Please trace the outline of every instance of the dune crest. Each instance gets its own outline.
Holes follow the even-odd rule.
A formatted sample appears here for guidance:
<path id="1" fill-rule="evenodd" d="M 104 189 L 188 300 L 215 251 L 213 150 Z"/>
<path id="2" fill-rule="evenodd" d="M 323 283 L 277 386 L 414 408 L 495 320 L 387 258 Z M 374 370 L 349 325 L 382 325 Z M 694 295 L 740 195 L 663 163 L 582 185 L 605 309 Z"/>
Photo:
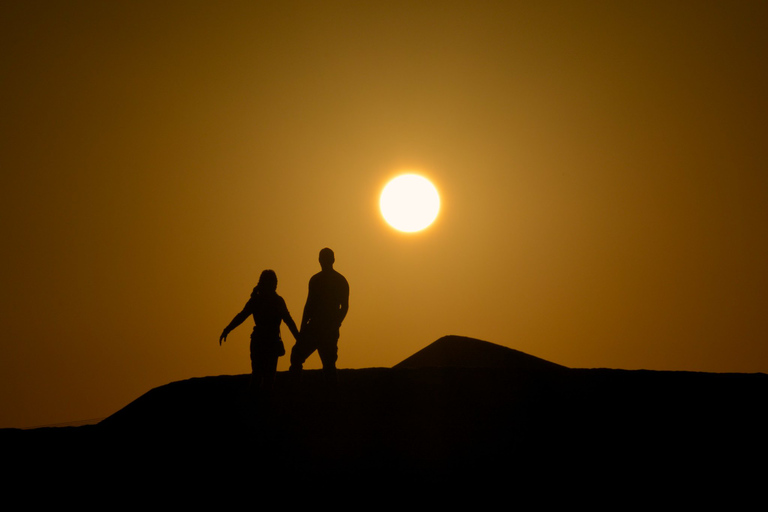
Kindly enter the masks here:
<path id="1" fill-rule="evenodd" d="M 392 368 L 341 369 L 338 389 L 325 388 L 322 370 L 305 370 L 299 383 L 287 372 L 277 373 L 273 395 L 267 400 L 249 394 L 249 375 L 227 375 L 187 379 L 152 389 L 96 426 L 0 431 L 0 439 L 16 453 L 5 464 L 27 469 L 16 473 L 28 475 L 42 464 L 57 468 L 61 461 L 83 461 L 111 480 L 125 468 L 150 468 L 159 482 L 172 473 L 231 479 L 234 470 L 258 488 L 295 492 L 295 484 L 310 475 L 319 488 L 326 489 L 342 483 L 349 488 L 383 484 L 390 493 L 393 478 L 406 489 L 435 484 L 448 489 L 507 489 L 510 483 L 543 476 L 554 485 L 580 483 L 591 489 L 597 481 L 606 486 L 638 483 L 640 493 L 648 492 L 648 474 L 661 481 L 677 482 L 682 474 L 689 479 L 754 477 L 753 461 L 766 457 L 765 420 L 761 406 L 768 391 L 768 375 L 569 368 L 499 345 L 461 336 L 444 336 Z M 45 454 L 45 460 L 28 454 Z"/>
<path id="2" fill-rule="evenodd" d="M 452 335 L 448 335 L 441 338 L 397 364 L 393 368 L 459 368 L 500 368 L 529 371 L 552 370 L 562 370 L 566 367 L 510 348 L 474 338 Z"/>

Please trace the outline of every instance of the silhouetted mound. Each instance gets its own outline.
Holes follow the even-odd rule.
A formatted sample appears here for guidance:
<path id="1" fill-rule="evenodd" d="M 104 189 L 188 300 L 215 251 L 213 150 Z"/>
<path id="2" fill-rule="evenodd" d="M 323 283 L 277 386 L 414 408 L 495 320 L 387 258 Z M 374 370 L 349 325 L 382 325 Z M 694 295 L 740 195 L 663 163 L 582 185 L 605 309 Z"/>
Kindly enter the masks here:
<path id="1" fill-rule="evenodd" d="M 88 477 L 116 482 L 115 475 L 130 469 L 146 481 L 165 482 L 169 476 L 202 480 L 213 489 L 243 488 L 253 493 L 287 488 L 291 496 L 327 486 L 335 492 L 376 486 L 381 495 L 434 483 L 458 491 L 520 488 L 530 479 L 545 481 L 548 486 L 585 485 L 585 489 L 632 488 L 631 495 L 647 495 L 663 483 L 696 482 L 697 489 L 715 482 L 719 489 L 736 479 L 745 487 L 762 476 L 750 468 L 768 454 L 765 436 L 768 426 L 763 409 L 768 390 L 767 374 L 724 374 L 567 368 L 503 347 L 467 338 L 445 337 L 392 368 L 340 369 L 338 389 L 326 388 L 321 370 L 304 371 L 299 383 L 287 372 L 279 372 L 269 400 L 249 393 L 249 375 L 194 378 L 153 389 L 96 426 L 0 432 L 6 466 L 21 468 L 24 475 L 49 466 L 59 478 L 77 461 L 91 470 Z M 67 471 L 74 479 L 85 480 L 81 471 Z M 435 497 L 450 500 L 451 494 Z"/>
<path id="2" fill-rule="evenodd" d="M 566 367 L 532 356 L 516 350 L 473 338 L 452 335 L 442 337 L 428 346 L 394 366 L 393 368 L 501 368 L 512 370 L 537 371 L 566 369 Z"/>

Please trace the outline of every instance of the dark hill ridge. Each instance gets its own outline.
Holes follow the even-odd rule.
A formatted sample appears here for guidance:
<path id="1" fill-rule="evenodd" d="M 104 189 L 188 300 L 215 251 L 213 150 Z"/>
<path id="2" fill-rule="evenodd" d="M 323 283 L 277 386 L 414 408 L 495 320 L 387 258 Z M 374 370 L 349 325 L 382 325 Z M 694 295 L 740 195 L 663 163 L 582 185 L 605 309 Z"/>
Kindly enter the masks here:
<path id="1" fill-rule="evenodd" d="M 565 367 L 524 353 L 510 348 L 468 337 L 450 335 L 441 338 L 392 367 L 395 368 L 422 368 L 439 367 L 446 368 L 450 367 L 459 368 L 505 368 L 511 370 L 538 371 L 561 370 Z"/>
<path id="2" fill-rule="evenodd" d="M 343 369 L 339 371 L 340 386 L 334 394 L 324 389 L 321 371 L 304 371 L 302 383 L 295 383 L 287 372 L 278 372 L 272 401 L 255 403 L 247 392 L 249 375 L 195 378 L 155 388 L 96 426 L 2 432 L 0 438 L 25 456 L 34 447 L 55 461 L 83 459 L 105 471 L 133 465 L 161 473 L 188 472 L 230 478 L 233 472 L 270 486 L 312 476 L 314 483 L 336 485 L 450 484 L 462 489 L 502 485 L 544 475 L 550 481 L 606 485 L 647 484 L 649 478 L 676 481 L 682 474 L 704 479 L 751 478 L 751 463 L 768 455 L 764 437 L 768 424 L 762 413 L 768 390 L 766 374 L 724 374 L 567 368 L 506 348 L 469 338 L 445 337 L 392 368 Z M 241 468 L 243 461 L 259 461 L 252 467 Z"/>

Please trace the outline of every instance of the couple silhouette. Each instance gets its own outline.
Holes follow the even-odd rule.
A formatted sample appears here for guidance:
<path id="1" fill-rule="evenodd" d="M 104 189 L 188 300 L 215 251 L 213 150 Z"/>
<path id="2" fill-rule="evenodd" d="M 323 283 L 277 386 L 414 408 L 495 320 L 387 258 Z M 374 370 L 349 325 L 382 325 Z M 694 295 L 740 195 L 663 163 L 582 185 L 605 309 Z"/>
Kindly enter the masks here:
<path id="1" fill-rule="evenodd" d="M 280 333 L 281 322 L 285 322 L 296 341 L 291 351 L 289 371 L 298 376 L 307 358 L 316 350 L 320 357 L 326 382 L 334 386 L 337 381 L 336 365 L 340 327 L 348 311 L 349 286 L 347 280 L 333 268 L 335 257 L 332 249 L 324 248 L 319 253 L 320 272 L 310 278 L 307 298 L 299 330 L 291 316 L 283 298 L 276 293 L 277 277 L 274 271 L 265 269 L 245 306 L 224 329 L 219 340 L 220 345 L 226 341 L 227 335 L 249 317 L 253 316 L 255 323 L 250 340 L 250 352 L 252 371 L 251 387 L 267 393 L 271 390 L 275 377 L 278 358 L 286 353 Z"/>

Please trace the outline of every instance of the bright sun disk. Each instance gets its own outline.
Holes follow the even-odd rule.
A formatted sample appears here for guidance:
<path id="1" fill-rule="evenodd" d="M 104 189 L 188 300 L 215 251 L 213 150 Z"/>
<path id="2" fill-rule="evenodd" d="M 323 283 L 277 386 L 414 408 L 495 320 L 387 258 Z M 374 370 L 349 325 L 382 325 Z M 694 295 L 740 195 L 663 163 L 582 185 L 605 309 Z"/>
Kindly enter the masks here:
<path id="1" fill-rule="evenodd" d="M 437 216 L 440 208 L 440 199 L 437 190 L 431 182 L 424 177 L 414 174 L 405 174 L 392 179 L 384 188 L 380 197 L 380 210 L 386 222 L 396 229 L 403 232 L 415 232 L 424 229 L 433 223 Z"/>

